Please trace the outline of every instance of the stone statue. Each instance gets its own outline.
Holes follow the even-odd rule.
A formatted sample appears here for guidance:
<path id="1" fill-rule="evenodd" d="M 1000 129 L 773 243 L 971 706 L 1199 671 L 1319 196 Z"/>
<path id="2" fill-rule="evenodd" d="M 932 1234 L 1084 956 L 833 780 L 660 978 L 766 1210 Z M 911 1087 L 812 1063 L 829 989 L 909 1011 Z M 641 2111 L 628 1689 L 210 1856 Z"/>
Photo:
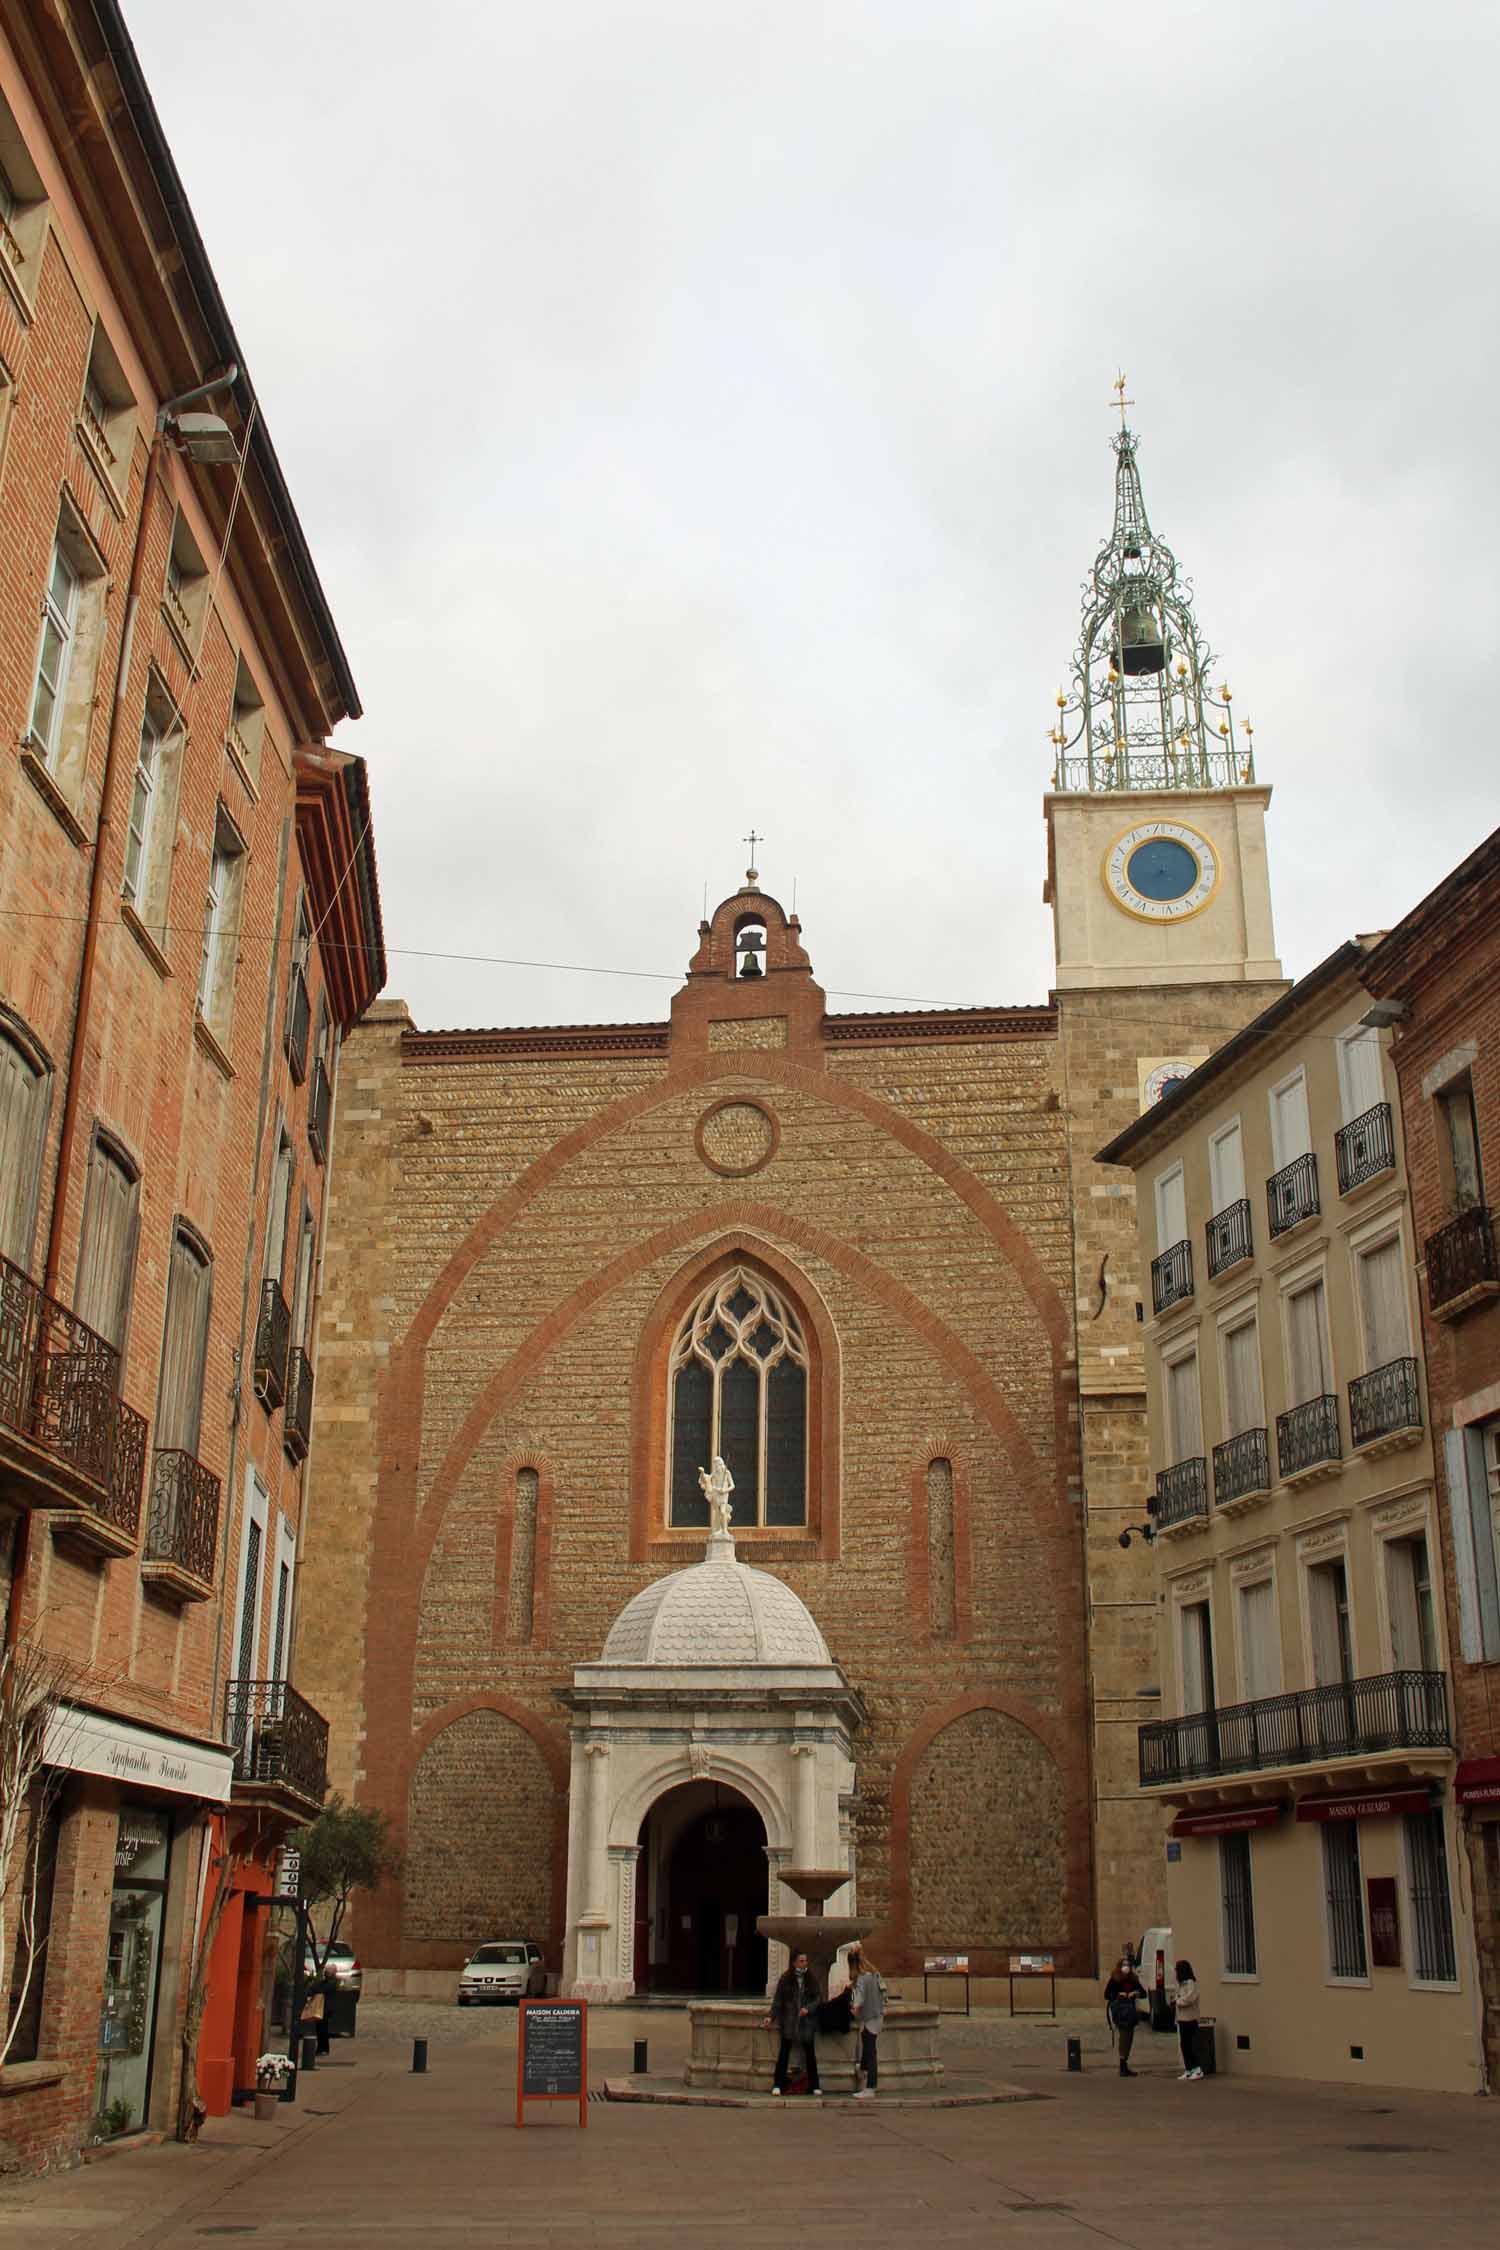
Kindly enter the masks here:
<path id="1" fill-rule="evenodd" d="M 734 1488 L 734 1479 L 722 1457 L 714 1455 L 711 1470 L 700 1469 L 698 1475 L 699 1484 L 708 1501 L 711 1533 L 718 1534 L 729 1532 L 732 1515 L 730 1496 Z"/>

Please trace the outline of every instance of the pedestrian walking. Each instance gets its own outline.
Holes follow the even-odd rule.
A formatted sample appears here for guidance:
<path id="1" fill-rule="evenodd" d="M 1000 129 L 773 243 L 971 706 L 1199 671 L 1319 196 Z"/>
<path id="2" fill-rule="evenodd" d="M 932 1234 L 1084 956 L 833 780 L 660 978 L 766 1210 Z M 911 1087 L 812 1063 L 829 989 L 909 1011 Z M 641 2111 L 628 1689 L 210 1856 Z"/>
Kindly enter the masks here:
<path id="1" fill-rule="evenodd" d="M 860 2052 L 857 2070 L 864 2083 L 856 2088 L 855 2099 L 874 2098 L 878 2084 L 878 2040 L 884 2017 L 884 1992 L 878 1971 L 858 1945 L 849 1950 L 848 1965 L 853 2015 L 859 2030 Z"/>
<path id="2" fill-rule="evenodd" d="M 1119 2072 L 1123 2078 L 1137 2075 L 1129 2068 L 1129 2058 L 1139 2018 L 1138 2002 L 1146 1996 L 1130 1956 L 1125 1954 L 1106 1985 L 1104 1994 L 1108 2018 L 1119 2040 Z"/>
<path id="3" fill-rule="evenodd" d="M 780 2043 L 772 2091 L 776 2097 L 784 2097 L 794 2047 L 802 2048 L 812 2096 L 821 2098 L 816 2055 L 817 2012 L 821 1995 L 806 1952 L 799 1951 L 775 1988 L 767 2023 L 779 2031 Z"/>
<path id="4" fill-rule="evenodd" d="M 1177 1985 L 1175 2011 L 1183 2064 L 1179 2082 L 1201 2081 L 1205 2074 L 1198 2061 L 1196 2045 L 1200 2018 L 1200 1995 L 1192 1965 L 1186 1959 L 1175 1962 Z"/>

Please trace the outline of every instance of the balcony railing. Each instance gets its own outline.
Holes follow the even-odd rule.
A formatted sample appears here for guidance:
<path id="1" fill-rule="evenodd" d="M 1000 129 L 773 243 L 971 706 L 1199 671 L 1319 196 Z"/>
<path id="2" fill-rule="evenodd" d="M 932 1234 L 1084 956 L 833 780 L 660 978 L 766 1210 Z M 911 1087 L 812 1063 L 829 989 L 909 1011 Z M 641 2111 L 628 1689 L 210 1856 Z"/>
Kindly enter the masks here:
<path id="1" fill-rule="evenodd" d="M 1155 1518 L 1157 1530 L 1168 1529 L 1195 1519 L 1206 1519 L 1208 1510 L 1206 1464 L 1201 1456 L 1178 1462 L 1158 1473 Z"/>
<path id="2" fill-rule="evenodd" d="M 205 1599 L 212 1590 L 221 1494 L 220 1480 L 184 1449 L 159 1450 L 153 1457 L 150 1506 L 143 1564 L 164 1566 L 167 1571 L 193 1583 L 192 1591 L 201 1587 Z"/>
<path id="3" fill-rule="evenodd" d="M 1238 1433 L 1214 1448 L 1212 1453 L 1215 1504 L 1222 1507 L 1252 1495 L 1269 1491 L 1271 1480 L 1270 1473 L 1268 1431 L 1264 1428 L 1253 1428 Z"/>
<path id="4" fill-rule="evenodd" d="M 329 1723 L 286 1681 L 235 1679 L 226 1685 L 225 1736 L 234 1753 L 233 1781 L 242 1786 L 280 1787 L 320 1807 L 325 1796 Z"/>
<path id="5" fill-rule="evenodd" d="M 320 1165 L 326 1162 L 329 1145 L 331 1122 L 331 1085 L 326 1067 L 320 1055 L 313 1063 L 307 1124 L 308 1141 L 314 1158 Z"/>
<path id="6" fill-rule="evenodd" d="M 138 1528 L 144 1475 L 146 1422 L 119 1397 L 120 1357 L 115 1349 L 8 1260 L 0 1259 L 0 1427 L 21 1443 L 5 1460 L 6 1486 L 24 1504 L 84 1510 L 112 1528 L 117 1537 L 110 1544 L 132 1545 Z"/>
<path id="7" fill-rule="evenodd" d="M 283 1426 L 284 1451 L 293 1462 L 301 1462 L 309 1450 L 313 1403 L 313 1366 L 307 1351 L 295 1346 L 288 1356 L 286 1399 Z"/>
<path id="8" fill-rule="evenodd" d="M 1208 1272 L 1211 1279 L 1253 1255 L 1251 1207 L 1248 1199 L 1241 1198 L 1210 1218 L 1206 1228 Z"/>
<path id="9" fill-rule="evenodd" d="M 1421 1429 L 1422 1415 L 1416 1358 L 1401 1358 L 1351 1380 L 1348 1386 L 1351 1444 L 1357 1448 L 1395 1433 Z"/>
<path id="10" fill-rule="evenodd" d="M 1408 1670 L 1288 1693 L 1144 1726 L 1139 1730 L 1139 1768 L 1142 1787 L 1178 1784 L 1198 1779 L 1320 1763 L 1331 1759 L 1448 1748 L 1451 1742 L 1444 1673 Z"/>
<path id="11" fill-rule="evenodd" d="M 1337 1397 L 1330 1394 L 1308 1400 L 1277 1417 L 1277 1446 L 1280 1475 L 1284 1480 L 1340 1460 L 1342 1453 Z"/>
<path id="12" fill-rule="evenodd" d="M 1497 1262 L 1493 1216 L 1485 1207 L 1475 1205 L 1460 1212 L 1447 1225 L 1426 1239 L 1425 1252 L 1431 1312 L 1449 1317 L 1500 1288 L 1500 1267 Z"/>
<path id="13" fill-rule="evenodd" d="M 1160 1314 L 1176 1304 L 1191 1299 L 1193 1292 L 1192 1251 L 1190 1242 L 1183 1239 L 1152 1260 L 1151 1272 L 1153 1307 L 1155 1313 Z"/>
<path id="14" fill-rule="evenodd" d="M 267 1279 L 263 1285 L 255 1342 L 255 1388 L 257 1396 L 270 1410 L 280 1406 L 285 1396 L 291 1329 L 290 1313 L 278 1279 Z"/>
<path id="15" fill-rule="evenodd" d="M 305 1077 L 310 1026 L 310 1004 L 305 975 L 300 966 L 293 966 L 285 1021 L 284 1046 L 293 1079 L 300 1085 Z"/>
<path id="16" fill-rule="evenodd" d="M 1309 1153 L 1295 1159 L 1269 1178 L 1266 1184 L 1270 1235 L 1274 1240 L 1320 1212 L 1316 1156 Z"/>
<path id="17" fill-rule="evenodd" d="M 1345 1195 L 1395 1167 L 1395 1149 L 1391 1106 L 1383 1101 L 1338 1130 L 1335 1139 L 1337 1170 L 1340 1195 Z"/>

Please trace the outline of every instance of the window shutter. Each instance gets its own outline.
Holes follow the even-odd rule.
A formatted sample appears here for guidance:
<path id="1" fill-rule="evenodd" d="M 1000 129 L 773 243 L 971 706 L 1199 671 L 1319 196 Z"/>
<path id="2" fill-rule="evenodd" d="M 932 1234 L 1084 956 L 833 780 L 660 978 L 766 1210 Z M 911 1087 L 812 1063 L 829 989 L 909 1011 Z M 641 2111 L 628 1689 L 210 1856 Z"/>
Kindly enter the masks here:
<path id="1" fill-rule="evenodd" d="M 1239 1123 L 1235 1122 L 1210 1140 L 1210 1159 L 1214 1208 L 1216 1215 L 1242 1199 L 1245 1195 L 1242 1139 Z"/>
<path id="2" fill-rule="evenodd" d="M 1224 1342 L 1226 1409 L 1230 1435 L 1264 1427 L 1257 1324 L 1251 1319 L 1226 1332 Z"/>
<path id="3" fill-rule="evenodd" d="M 1345 1124 L 1364 1115 L 1384 1099 L 1383 1077 L 1379 1033 L 1372 1027 L 1362 1027 L 1339 1041 L 1338 1053 Z"/>
<path id="4" fill-rule="evenodd" d="M 1310 1150 L 1310 1130 L 1305 1080 L 1300 1074 L 1288 1084 L 1275 1090 L 1271 1096 L 1273 1152 L 1277 1169 L 1281 1169 Z"/>
<path id="5" fill-rule="evenodd" d="M 173 1239 L 155 1439 L 157 1450 L 181 1450 L 196 1456 L 199 1445 L 209 1302 L 210 1268 L 180 1231 Z"/>
<path id="6" fill-rule="evenodd" d="M 1253 1700 L 1278 1693 L 1280 1681 L 1279 1651 L 1276 1639 L 1276 1612 L 1274 1590 L 1270 1580 L 1263 1580 L 1245 1588 L 1242 1593 L 1241 1625 L 1244 1669 L 1243 1690 L 1246 1700 Z"/>
<path id="7" fill-rule="evenodd" d="M 1461 1653 L 1470 1662 L 1480 1662 L 1500 1657 L 1500 1586 L 1497 1582 L 1494 1530 L 1489 1511 L 1481 1433 L 1475 1428 L 1444 1431 L 1444 1466 L 1450 1512 L 1460 1624 Z"/>
<path id="8" fill-rule="evenodd" d="M 1196 1355 L 1191 1353 L 1169 1365 L 1167 1371 L 1169 1428 L 1173 1462 L 1196 1459 L 1202 1455 L 1201 1419 Z"/>
<path id="9" fill-rule="evenodd" d="M 1287 1301 L 1293 1396 L 1292 1403 L 1298 1405 L 1327 1394 L 1328 1386 L 1323 1344 L 1322 1283 L 1318 1282 L 1293 1294 Z"/>
<path id="10" fill-rule="evenodd" d="M 11 1040 L 0 1038 L 0 1254 L 24 1269 L 29 1260 L 33 1222 L 36 1169 L 40 1145 L 43 1108 L 43 1075 Z"/>
<path id="11" fill-rule="evenodd" d="M 1367 1366 L 1374 1370 L 1408 1354 L 1410 1342 L 1403 1256 L 1399 1238 L 1394 1238 L 1361 1255 L 1358 1260 L 1361 1307 L 1365 1334 Z"/>
<path id="12" fill-rule="evenodd" d="M 79 1272 L 74 1307 L 78 1317 L 118 1350 L 123 1341 L 135 1247 L 138 1183 L 104 1143 L 96 1141 L 91 1152 Z"/>

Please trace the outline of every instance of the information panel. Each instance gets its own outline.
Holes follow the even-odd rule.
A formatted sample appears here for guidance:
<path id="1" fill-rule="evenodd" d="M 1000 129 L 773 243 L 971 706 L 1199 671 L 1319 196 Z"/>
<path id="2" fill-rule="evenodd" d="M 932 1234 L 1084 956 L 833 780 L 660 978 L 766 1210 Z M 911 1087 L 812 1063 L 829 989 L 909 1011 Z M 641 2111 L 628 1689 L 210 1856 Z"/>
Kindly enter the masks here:
<path id="1" fill-rule="evenodd" d="M 524 2103 L 535 2100 L 562 2100 L 578 2102 L 580 2126 L 587 2126 L 587 2002 L 582 2000 L 523 2000 L 519 2007 L 517 2074 L 517 2125 L 524 2125 Z"/>

